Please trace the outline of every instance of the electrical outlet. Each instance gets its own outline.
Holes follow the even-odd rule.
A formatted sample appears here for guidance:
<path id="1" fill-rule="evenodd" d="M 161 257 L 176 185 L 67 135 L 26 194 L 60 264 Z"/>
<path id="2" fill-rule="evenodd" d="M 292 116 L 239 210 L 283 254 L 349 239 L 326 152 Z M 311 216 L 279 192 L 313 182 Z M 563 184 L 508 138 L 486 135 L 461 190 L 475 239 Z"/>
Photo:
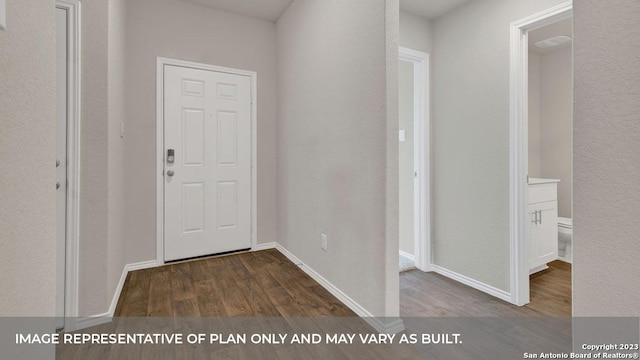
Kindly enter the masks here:
<path id="1" fill-rule="evenodd" d="M 321 247 L 324 251 L 328 251 L 328 239 L 326 234 L 321 234 Z"/>

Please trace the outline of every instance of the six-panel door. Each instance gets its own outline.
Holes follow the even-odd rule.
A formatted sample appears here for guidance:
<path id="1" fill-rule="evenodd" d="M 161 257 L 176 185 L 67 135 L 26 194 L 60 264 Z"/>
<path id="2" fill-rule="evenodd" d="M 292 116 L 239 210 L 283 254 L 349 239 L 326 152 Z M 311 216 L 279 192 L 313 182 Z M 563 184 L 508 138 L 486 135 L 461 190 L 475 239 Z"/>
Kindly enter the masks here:
<path id="1" fill-rule="evenodd" d="M 251 79 L 247 76 L 164 65 L 164 143 L 165 147 L 164 174 L 164 259 L 169 261 L 250 248 L 251 244 Z M 168 158 L 169 150 L 173 150 L 173 162 Z"/>

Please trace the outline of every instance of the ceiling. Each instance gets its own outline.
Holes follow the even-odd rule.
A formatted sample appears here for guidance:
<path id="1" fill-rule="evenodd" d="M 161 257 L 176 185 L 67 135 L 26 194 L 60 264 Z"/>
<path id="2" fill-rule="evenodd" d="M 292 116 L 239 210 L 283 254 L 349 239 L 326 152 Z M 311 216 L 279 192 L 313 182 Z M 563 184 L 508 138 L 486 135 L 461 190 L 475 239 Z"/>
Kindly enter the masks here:
<path id="1" fill-rule="evenodd" d="M 294 0 L 182 0 L 189 2 L 241 15 L 247 16 L 274 22 L 282 15 L 293 1 Z"/>
<path id="2" fill-rule="evenodd" d="M 245 16 L 276 22 L 294 0 L 182 0 L 192 3 Z M 400 0 L 400 6 L 401 10 L 432 20 L 437 18 L 449 11 L 471 1 L 472 0 Z"/>
<path id="3" fill-rule="evenodd" d="M 467 3 L 472 0 L 400 0 L 400 9 L 407 12 L 417 15 L 430 20 L 433 20 L 450 11 L 462 5 Z"/>
<path id="4" fill-rule="evenodd" d="M 572 19 L 570 18 L 551 24 L 542 28 L 534 30 L 529 32 L 529 52 L 542 55 L 553 52 L 557 50 L 571 45 L 571 42 L 566 43 L 556 47 L 546 48 L 539 48 L 533 45 L 534 44 L 539 41 L 562 35 L 573 37 L 572 33 Z"/>

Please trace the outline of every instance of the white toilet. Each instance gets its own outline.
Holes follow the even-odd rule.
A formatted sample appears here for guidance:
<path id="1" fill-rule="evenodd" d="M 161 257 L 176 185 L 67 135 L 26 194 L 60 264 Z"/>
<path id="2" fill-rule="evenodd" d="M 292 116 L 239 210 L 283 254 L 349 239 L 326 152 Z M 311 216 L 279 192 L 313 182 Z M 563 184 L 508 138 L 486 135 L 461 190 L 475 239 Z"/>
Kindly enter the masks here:
<path id="1" fill-rule="evenodd" d="M 558 253 L 559 259 L 572 264 L 572 219 L 570 218 L 558 217 Z"/>

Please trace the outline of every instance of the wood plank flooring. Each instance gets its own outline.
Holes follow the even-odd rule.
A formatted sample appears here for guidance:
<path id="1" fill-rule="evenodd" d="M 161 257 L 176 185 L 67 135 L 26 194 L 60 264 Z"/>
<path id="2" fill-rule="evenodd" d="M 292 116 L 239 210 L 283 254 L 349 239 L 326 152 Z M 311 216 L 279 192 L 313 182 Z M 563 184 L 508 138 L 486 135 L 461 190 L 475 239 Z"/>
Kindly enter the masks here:
<path id="1" fill-rule="evenodd" d="M 509 303 L 435 273 L 426 273 L 416 270 L 400 273 L 400 316 L 405 317 L 418 316 L 422 317 L 501 316 L 529 316 L 533 317 L 548 316 L 571 316 L 571 265 L 558 261 L 551 262 L 548 269 L 531 276 L 530 281 L 531 285 L 530 304 L 522 307 L 518 307 Z"/>
<path id="2" fill-rule="evenodd" d="M 131 272 L 127 278 L 114 315 L 121 317 L 168 317 L 172 316 L 193 317 L 260 316 L 264 317 L 343 316 L 356 317 L 354 313 L 278 251 L 272 249 L 184 262 L 151 269 Z M 560 261 L 549 263 L 549 269 L 531 276 L 531 303 L 523 307 L 518 307 L 435 273 L 426 273 L 416 270 L 400 273 L 400 315 L 404 317 L 491 316 L 571 316 L 571 265 Z"/>
<path id="3" fill-rule="evenodd" d="M 265 250 L 184 262 L 130 273 L 127 278 L 117 306 L 115 321 L 84 330 L 90 333 L 181 333 L 186 334 L 222 332 L 231 334 L 337 333 L 368 334 L 376 331 L 277 250 Z M 492 322 L 480 317 L 478 322 L 458 323 L 441 317 L 518 316 L 540 317 L 544 315 L 570 313 L 570 265 L 552 262 L 550 269 L 532 276 L 531 305 L 517 307 L 437 274 L 411 271 L 400 274 L 400 302 L 407 333 L 428 333 L 435 328 L 444 333 L 458 331 L 463 324 L 471 339 L 464 347 L 420 347 L 395 344 L 370 346 L 364 345 L 227 345 L 214 344 L 188 345 L 148 345 L 142 344 L 105 346 L 100 344 L 56 345 L 56 359 L 199 359 L 238 358 L 273 359 L 315 359 L 322 358 L 351 359 L 394 359 L 403 360 L 429 358 L 438 359 L 465 358 L 517 358 L 535 342 L 545 344 L 571 337 L 563 333 L 564 326 L 547 321 L 537 325 L 526 322 Z M 264 321 L 247 321 L 243 318 L 230 319 L 229 317 L 265 317 Z M 505 336 L 505 328 L 515 332 L 517 336 Z"/>
<path id="4" fill-rule="evenodd" d="M 127 277 L 115 313 L 116 317 L 201 317 L 225 317 L 230 316 L 257 317 L 300 317 L 304 316 L 335 317 L 356 317 L 356 314 L 347 307 L 278 251 L 274 249 L 203 259 L 173 264 L 161 267 L 131 272 Z"/>

